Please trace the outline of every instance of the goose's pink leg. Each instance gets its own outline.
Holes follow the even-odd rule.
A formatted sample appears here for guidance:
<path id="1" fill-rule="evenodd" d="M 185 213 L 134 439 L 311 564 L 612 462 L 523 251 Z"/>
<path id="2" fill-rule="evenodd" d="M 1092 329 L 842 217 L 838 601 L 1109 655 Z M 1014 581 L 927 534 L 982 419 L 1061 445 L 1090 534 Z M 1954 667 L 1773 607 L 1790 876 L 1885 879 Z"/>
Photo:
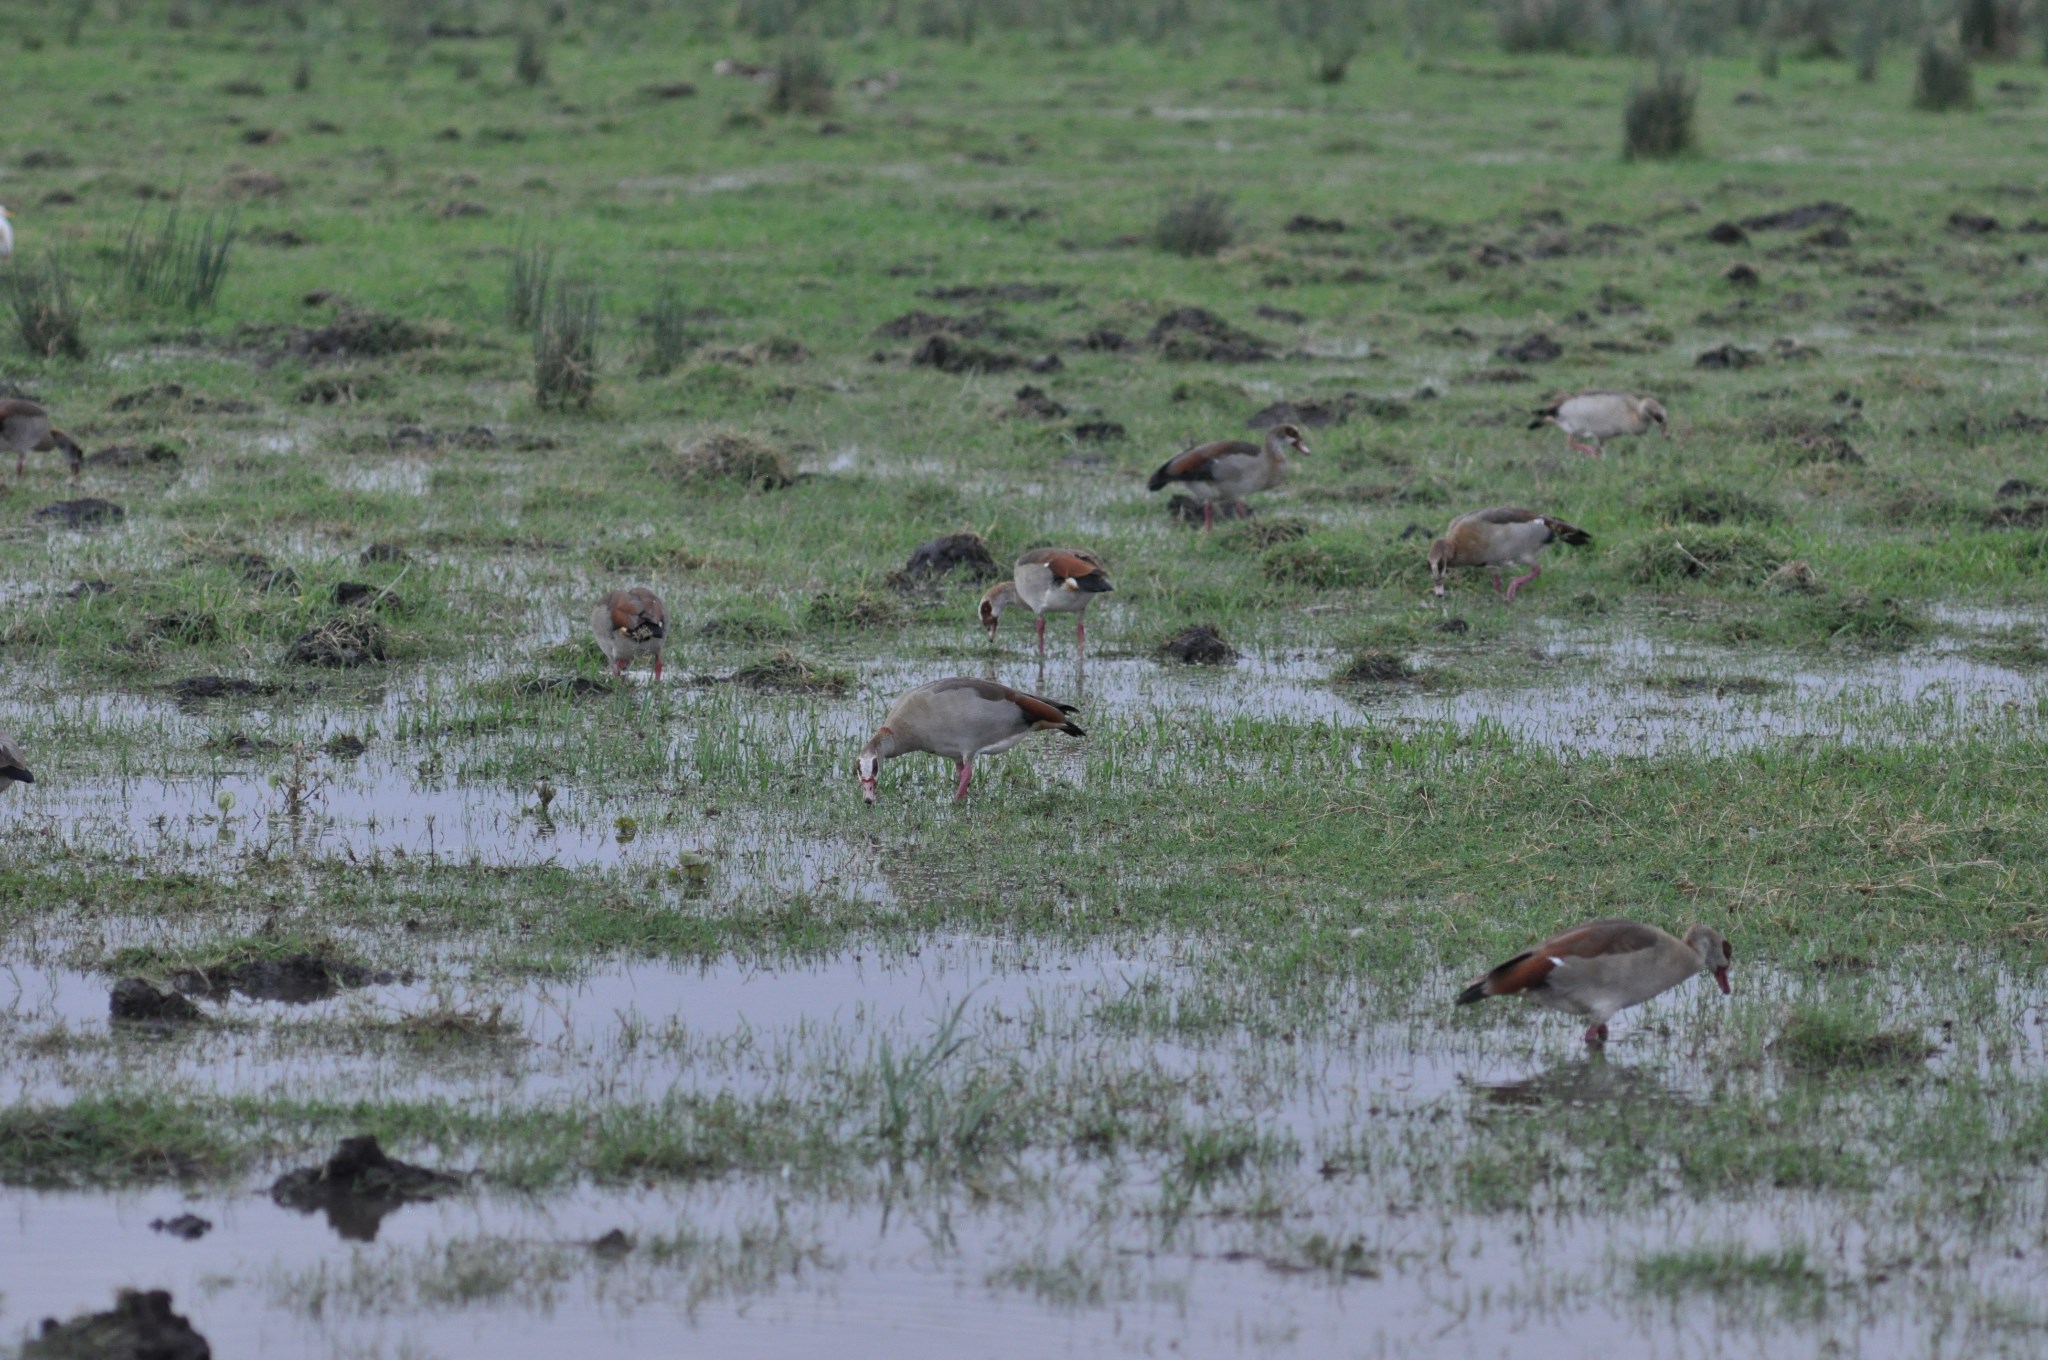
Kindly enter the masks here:
<path id="1" fill-rule="evenodd" d="M 662 659 L 659 653 L 656 653 L 654 658 L 653 667 L 653 674 L 656 681 L 661 679 L 663 671 L 663 666 Z"/>
<path id="2" fill-rule="evenodd" d="M 1044 639 L 1045 625 L 1043 614 L 1036 617 L 1036 631 L 1038 652 L 1042 656 L 1045 652 L 1045 643 Z"/>
<path id="3" fill-rule="evenodd" d="M 1214 502 L 1204 502 L 1203 512 L 1204 516 L 1203 524 L 1204 530 L 1213 528 L 1214 514 Z"/>
<path id="4" fill-rule="evenodd" d="M 1603 1022 L 1588 1028 L 1584 1037 L 1586 1044 L 1597 1047 L 1604 1046 L 1608 1039 L 1608 1025 Z"/>
<path id="5" fill-rule="evenodd" d="M 1083 616 L 1077 615 L 1076 634 L 1077 653 L 1085 650 L 1085 620 Z"/>
<path id="6" fill-rule="evenodd" d="M 963 800 L 967 794 L 971 777 L 971 761 L 962 761 L 958 767 L 958 782 L 955 801 Z"/>
<path id="7" fill-rule="evenodd" d="M 1569 446 L 1582 452 L 1596 459 L 1603 457 L 1600 447 L 1581 443 L 1576 440 L 1571 440 Z"/>
<path id="8" fill-rule="evenodd" d="M 1520 587 L 1533 580 L 1540 574 L 1540 565 L 1532 565 L 1530 571 L 1525 575 L 1510 582 L 1505 593 L 1505 602 L 1512 603 Z"/>

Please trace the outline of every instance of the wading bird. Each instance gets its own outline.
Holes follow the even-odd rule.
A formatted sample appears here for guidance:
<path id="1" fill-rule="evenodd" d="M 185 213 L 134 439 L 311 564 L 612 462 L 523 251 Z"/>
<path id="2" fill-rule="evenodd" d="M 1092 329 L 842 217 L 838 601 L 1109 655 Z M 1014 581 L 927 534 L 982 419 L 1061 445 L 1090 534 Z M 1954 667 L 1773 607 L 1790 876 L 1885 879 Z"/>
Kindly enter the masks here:
<path id="1" fill-rule="evenodd" d="M 49 413 L 38 403 L 24 399 L 0 399 L 0 450 L 16 452 L 17 458 L 17 478 L 24 474 L 27 453 L 61 449 L 66 455 L 72 480 L 78 480 L 83 460 L 83 450 L 70 435 L 52 425 Z"/>
<path id="2" fill-rule="evenodd" d="M 966 796 L 975 758 L 1009 750 L 1035 731 L 1059 730 L 1078 737 L 1086 733 L 1067 716 L 1079 710 L 990 681 L 957 677 L 935 681 L 907 692 L 891 707 L 881 726 L 858 754 L 857 774 L 864 800 L 873 804 L 878 798 L 877 780 L 883 761 L 912 752 L 927 752 L 953 759 L 957 770 L 956 801 Z"/>
<path id="3" fill-rule="evenodd" d="M 1282 423 L 1269 428 L 1261 444 L 1235 440 L 1210 442 L 1190 448 L 1172 457 L 1150 476 L 1147 490 L 1156 492 L 1171 484 L 1178 485 L 1203 506 L 1205 529 L 1213 527 L 1215 504 L 1220 501 L 1243 505 L 1246 496 L 1279 486 L 1285 479 L 1289 450 L 1306 456 L 1310 451 L 1298 426 Z"/>
<path id="4" fill-rule="evenodd" d="M 25 761 L 12 741 L 4 732 L 0 732 L 0 793 L 16 783 L 33 784 L 36 778 L 26 766 Z"/>
<path id="5" fill-rule="evenodd" d="M 1682 941 L 1658 928 L 1625 919 L 1606 919 L 1575 927 L 1507 960 L 1464 989 L 1456 998 L 1456 1005 L 1471 1005 L 1491 996 L 1520 995 L 1541 1006 L 1585 1017 L 1591 1022 L 1584 1035 L 1587 1045 L 1603 1045 L 1608 1037 L 1607 1021 L 1613 1014 L 1667 992 L 1702 971 L 1711 973 L 1723 994 L 1730 993 L 1731 946 L 1719 932 L 1705 925 L 1692 925 Z"/>
<path id="6" fill-rule="evenodd" d="M 1617 392 L 1589 391 L 1564 396 L 1533 413 L 1537 418 L 1527 427 L 1533 430 L 1552 423 L 1567 433 L 1571 446 L 1597 458 L 1602 456 L 1605 439 L 1642 434 L 1654 425 L 1670 436 L 1666 409 L 1655 399 Z"/>
<path id="7" fill-rule="evenodd" d="M 998 583 L 984 594 L 978 608 L 979 619 L 994 641 L 1000 616 L 1008 606 L 1020 602 L 1035 614 L 1038 654 L 1045 654 L 1045 614 L 1070 613 L 1076 615 L 1076 648 L 1085 647 L 1085 611 L 1096 594 L 1112 591 L 1103 561 L 1093 553 L 1082 549 L 1042 548 L 1026 552 L 1015 561 L 1012 581 Z"/>
<path id="8" fill-rule="evenodd" d="M 621 676 L 632 661 L 648 655 L 652 658 L 654 679 L 659 680 L 662 674 L 662 651 L 667 629 L 666 610 L 661 600 L 649 588 L 638 586 L 610 593 L 592 609 L 591 624 L 602 651 Z"/>
<path id="9" fill-rule="evenodd" d="M 1501 593 L 1499 566 L 1511 564 L 1527 565 L 1529 572 L 1507 584 L 1503 599 L 1512 603 L 1519 589 L 1541 574 L 1538 559 L 1543 548 L 1556 539 L 1576 547 L 1591 543 L 1591 535 L 1562 520 L 1515 507 L 1497 507 L 1454 518 L 1444 536 L 1431 543 L 1428 557 L 1435 595 L 1444 596 L 1449 570 L 1459 567 L 1492 567 L 1495 593 Z"/>

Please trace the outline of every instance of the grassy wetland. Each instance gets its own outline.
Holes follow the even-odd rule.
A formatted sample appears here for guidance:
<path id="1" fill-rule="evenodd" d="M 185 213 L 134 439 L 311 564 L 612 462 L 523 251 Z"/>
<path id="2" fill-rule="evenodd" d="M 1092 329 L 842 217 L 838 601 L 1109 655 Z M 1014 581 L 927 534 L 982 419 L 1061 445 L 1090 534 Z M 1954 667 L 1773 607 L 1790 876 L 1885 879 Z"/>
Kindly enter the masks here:
<path id="1" fill-rule="evenodd" d="M 245 6 L 30 4 L 14 25 L 0 180 L 17 247 L 0 274 L 0 394 L 41 401 L 86 450 L 76 488 L 53 453 L 0 476 L 0 720 L 37 776 L 0 797 L 0 1352 L 132 1289 L 164 1289 L 218 1353 L 316 1357 L 643 1354 L 680 1344 L 807 1356 L 823 1341 L 889 1353 L 2037 1355 L 2048 1348 L 2048 694 L 2048 330 L 2048 73 L 2004 9 L 1712 17 L 1708 7 L 1421 9 L 1235 5 Z M 1735 945 L 1732 998 L 1700 980 L 1619 1018 L 1604 1056 L 1567 1019 L 1507 1000 L 1453 1012 L 1458 987 L 1536 937 L 1604 915 L 1718 927 Z M 1045 737 L 983 763 L 965 804 L 937 757 L 895 760 L 863 807 L 852 759 L 896 694 L 945 674 L 984 675 L 1078 705 L 1087 738 Z M 990 645 L 973 620 L 984 579 L 903 572 L 920 543 L 977 533 L 999 564 L 1045 543 L 1092 548 L 1110 564 L 1082 663 L 1057 615 L 1042 664 L 1016 612 Z M 1190 529 L 1143 480 L 1187 444 L 1241 436 L 1285 403 L 1313 449 L 1249 519 Z M 1475 570 L 1432 597 L 1424 553 L 1454 514 L 1508 503 L 1586 528 L 1505 608 Z M 1546 396 L 1593 385 L 1658 395 L 1674 428 L 1585 457 L 1527 416 Z M 361 1134 L 449 1180 L 314 1208 L 279 1181 Z M 668 601 L 667 676 L 607 677 L 587 617 L 602 592 L 635 583 Z M 109 994 L 132 978 L 185 1003 L 159 1022 L 110 1021 Z M 1164 644 L 1206 624 L 1237 657 L 1185 666 Z"/>

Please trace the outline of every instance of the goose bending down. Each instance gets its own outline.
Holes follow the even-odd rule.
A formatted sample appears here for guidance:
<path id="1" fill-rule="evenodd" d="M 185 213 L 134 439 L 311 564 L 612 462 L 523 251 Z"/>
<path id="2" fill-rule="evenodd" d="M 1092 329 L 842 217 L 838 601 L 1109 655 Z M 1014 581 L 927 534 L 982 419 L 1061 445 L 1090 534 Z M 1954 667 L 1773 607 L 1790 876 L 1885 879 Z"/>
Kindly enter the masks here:
<path id="1" fill-rule="evenodd" d="M 659 680 L 662 674 L 662 654 L 667 626 L 665 606 L 651 589 L 638 586 L 610 593 L 592 609 L 591 622 L 600 647 L 617 674 L 623 674 L 632 661 L 642 657 L 652 657 L 654 679 Z"/>
<path id="2" fill-rule="evenodd" d="M 885 760 L 913 752 L 926 752 L 952 758 L 957 770 L 956 801 L 966 796 L 975 758 L 1009 750 L 1035 731 L 1059 730 L 1078 737 L 1086 733 L 1067 716 L 1079 710 L 986 680 L 958 677 L 933 681 L 910 691 L 897 700 L 872 738 L 862 747 L 857 760 L 857 775 L 865 802 L 877 802 L 879 769 Z"/>
<path id="3" fill-rule="evenodd" d="M 33 784 L 36 778 L 27 767 L 24 759 L 12 741 L 4 732 L 0 732 L 0 793 L 16 783 Z"/>
<path id="4" fill-rule="evenodd" d="M 0 399 L 0 450 L 16 452 L 17 458 L 17 478 L 24 474 L 27 453 L 60 449 L 66 453 L 72 481 L 78 480 L 83 460 L 83 450 L 70 435 L 52 425 L 48 411 L 38 403 L 24 399 Z"/>
<path id="5" fill-rule="evenodd" d="M 1171 458 L 1151 475 L 1147 490 L 1155 492 L 1175 483 L 1203 505 L 1205 529 L 1213 527 L 1215 503 L 1222 501 L 1243 505 L 1245 496 L 1277 487 L 1285 480 L 1288 450 L 1304 455 L 1310 453 L 1300 429 L 1291 423 L 1271 426 L 1260 445 L 1237 440 L 1211 442 L 1192 447 Z"/>
<path id="6" fill-rule="evenodd" d="M 1035 614 L 1038 654 L 1045 653 L 1045 614 L 1050 613 L 1075 613 L 1077 647 L 1085 647 L 1085 611 L 1096 594 L 1112 591 L 1103 561 L 1094 553 L 1081 549 L 1043 548 L 1028 551 L 1015 561 L 1012 580 L 992 586 L 981 599 L 977 615 L 994 641 L 1000 616 L 1008 606 L 1020 602 Z"/>
<path id="7" fill-rule="evenodd" d="M 1620 392 L 1588 391 L 1564 396 L 1532 413 L 1537 417 L 1528 427 L 1533 430 L 1552 423 L 1567 433 L 1571 446 L 1597 458 L 1602 455 L 1605 439 L 1642 434 L 1654 425 L 1670 436 L 1666 409 L 1655 399 Z"/>
<path id="8" fill-rule="evenodd" d="M 1491 996 L 1521 995 L 1544 1007 L 1586 1017 L 1591 1022 L 1584 1036 L 1588 1045 L 1603 1045 L 1608 1037 L 1607 1020 L 1618 1011 L 1648 1001 L 1702 972 L 1710 972 L 1724 995 L 1730 992 L 1731 947 L 1721 933 L 1705 925 L 1692 925 L 1682 941 L 1655 927 L 1624 919 L 1604 919 L 1570 929 L 1504 962 L 1464 989 L 1456 998 L 1456 1005 L 1471 1005 Z"/>
<path id="9" fill-rule="evenodd" d="M 1514 507 L 1495 507 L 1454 518 L 1443 537 L 1430 544 L 1429 561 L 1435 595 L 1444 596 L 1449 571 L 1455 567 L 1526 565 L 1529 573 L 1508 583 L 1503 599 L 1512 603 L 1519 589 L 1540 575 L 1539 556 L 1544 547 L 1557 539 L 1575 547 L 1591 543 L 1591 535 L 1563 520 Z M 1495 591 L 1502 591 L 1498 569 L 1493 574 Z"/>

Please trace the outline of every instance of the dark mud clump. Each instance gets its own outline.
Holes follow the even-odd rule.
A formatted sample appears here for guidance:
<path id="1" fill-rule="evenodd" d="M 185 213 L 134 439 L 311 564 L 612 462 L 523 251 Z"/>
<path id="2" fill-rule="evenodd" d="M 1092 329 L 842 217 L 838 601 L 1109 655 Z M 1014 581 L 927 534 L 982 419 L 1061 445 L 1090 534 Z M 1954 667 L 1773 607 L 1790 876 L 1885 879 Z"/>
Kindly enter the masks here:
<path id="1" fill-rule="evenodd" d="M 205 1236 L 214 1226 L 210 1220 L 187 1212 L 165 1220 L 161 1218 L 151 1221 L 150 1230 L 162 1233 L 182 1241 L 196 1241 Z"/>
<path id="2" fill-rule="evenodd" d="M 899 582 L 927 580 L 949 575 L 958 569 L 977 581 L 988 580 L 1001 574 L 984 540 L 976 533 L 964 532 L 945 536 L 919 545 L 896 577 Z"/>
<path id="3" fill-rule="evenodd" d="M 1183 664 L 1213 666 L 1232 664 L 1238 659 L 1240 653 L 1225 640 L 1213 625 L 1197 625 L 1184 630 L 1165 642 L 1159 650 L 1163 657 Z"/>
<path id="4" fill-rule="evenodd" d="M 1406 403 L 1395 400 L 1360 396 L 1353 392 L 1347 392 L 1330 400 L 1284 400 L 1267 405 L 1246 420 L 1247 428 L 1258 430 L 1285 423 L 1311 428 L 1322 428 L 1344 424 L 1356 413 L 1382 420 L 1398 420 L 1407 418 L 1411 411 Z"/>
<path id="5" fill-rule="evenodd" d="M 1277 307 L 1265 304 L 1261 304 L 1254 309 L 1254 315 L 1262 319 L 1290 325 L 1304 325 L 1308 320 L 1308 316 L 1304 313 L 1290 309 Z"/>
<path id="6" fill-rule="evenodd" d="M 1537 331 L 1515 341 L 1504 343 L 1495 350 L 1496 357 L 1517 364 L 1546 363 L 1562 357 L 1564 350 L 1563 345 L 1545 332 Z"/>
<path id="7" fill-rule="evenodd" d="M 1738 371 L 1752 367 L 1763 361 L 1754 352 L 1742 349 L 1731 343 L 1725 343 L 1720 346 L 1701 353 L 1696 357 L 1695 364 L 1697 368 L 1711 370 Z"/>
<path id="8" fill-rule="evenodd" d="M 363 549 L 357 558 L 361 565 L 390 564 L 410 564 L 413 560 L 407 552 L 396 545 L 385 542 L 377 542 Z"/>
<path id="9" fill-rule="evenodd" d="M 1391 652 L 1372 650 L 1359 653 L 1337 674 L 1337 680 L 1342 683 L 1372 685 L 1409 684 L 1419 678 L 1415 670 L 1403 657 Z"/>
<path id="10" fill-rule="evenodd" d="M 791 652 L 783 651 L 740 667 L 730 678 L 731 683 L 753 691 L 835 696 L 843 695 L 850 687 L 849 679 L 843 673 L 816 666 Z"/>
<path id="11" fill-rule="evenodd" d="M 1742 227 L 1733 222 L 1723 221 L 1710 228 L 1706 233 L 1706 239 L 1712 243 L 1730 246 L 1740 246 L 1748 243 L 1749 237 Z"/>
<path id="12" fill-rule="evenodd" d="M 2005 501 L 2035 497 L 2043 489 L 2037 483 L 2023 478 L 2011 478 L 2000 484 L 1995 493 L 1995 498 L 2000 501 Z"/>
<path id="13" fill-rule="evenodd" d="M 2048 499 L 2031 499 L 2022 503 L 1997 506 L 1985 514 L 1984 522 L 1987 528 L 2004 529 L 2015 528 L 2036 529 L 2048 526 Z"/>
<path id="14" fill-rule="evenodd" d="M 1776 507 L 1738 490 L 1705 483 L 1689 483 L 1666 489 L 1647 497 L 1642 508 L 1666 523 L 1690 523 L 1716 525 L 1726 522 L 1768 522 L 1778 517 Z"/>
<path id="15" fill-rule="evenodd" d="M 173 682 L 167 687 L 175 699 L 182 703 L 195 703 L 219 698 L 264 696 L 276 694 L 277 685 L 242 678 L 217 675 L 201 675 L 188 677 Z"/>
<path id="16" fill-rule="evenodd" d="M 912 366 L 930 367 L 949 374 L 995 373 L 1010 371 L 1022 366 L 1025 361 L 1019 356 L 966 343 L 948 333 L 931 334 L 910 357 Z"/>
<path id="17" fill-rule="evenodd" d="M 114 587 L 111 582 L 98 579 L 80 580 L 64 594 L 67 599 L 78 601 L 101 595 L 113 593 Z"/>
<path id="18" fill-rule="evenodd" d="M 1186 362 L 1249 363 L 1269 361 L 1277 357 L 1269 343 L 1260 337 L 1233 325 L 1206 308 L 1177 308 L 1161 317 L 1146 338 L 1167 359 Z"/>
<path id="19" fill-rule="evenodd" d="M 110 994 L 110 1018 L 115 1021 L 166 1026 L 196 1021 L 202 1018 L 202 1013 L 190 1000 L 174 991 L 160 991 L 145 979 L 133 977 L 117 981 Z"/>
<path id="20" fill-rule="evenodd" d="M 1475 384 L 1496 385 L 1511 385 L 1536 382 L 1535 376 L 1523 369 L 1510 366 L 1502 366 L 1478 370 L 1464 377 L 1462 381 Z"/>
<path id="21" fill-rule="evenodd" d="M 1722 271 L 1721 278 L 1732 286 L 1740 288 L 1753 288 L 1760 284 L 1761 276 L 1758 270 L 1751 264 L 1740 262 L 1730 265 Z"/>
<path id="22" fill-rule="evenodd" d="M 170 471 L 178 469 L 182 461 L 180 453 L 169 445 L 160 441 L 144 445 L 114 445 L 88 456 L 83 465 L 99 469 L 125 470 L 143 468 L 155 468 Z"/>
<path id="23" fill-rule="evenodd" d="M 294 330 L 284 344 L 288 354 L 316 361 L 336 361 L 361 357 L 376 357 L 427 348 L 434 343 L 433 333 L 411 321 L 368 309 L 348 307 L 341 310 L 328 326 Z"/>
<path id="24" fill-rule="evenodd" d="M 1172 496 L 1168 504 L 1168 516 L 1174 521 L 1199 527 L 1205 523 L 1205 511 L 1203 503 L 1189 496 L 1177 494 Z M 1255 512 L 1248 503 L 1225 501 L 1214 504 L 1214 520 L 1219 523 L 1227 521 L 1252 519 Z"/>
<path id="25" fill-rule="evenodd" d="M 227 565 L 236 570 L 245 583 L 255 586 L 260 591 L 266 593 L 279 591 L 296 592 L 300 583 L 295 571 L 288 566 L 278 567 L 264 553 L 244 552 L 231 555 L 226 561 Z"/>
<path id="26" fill-rule="evenodd" d="M 280 1176 L 269 1191 L 275 1204 L 307 1214 L 322 1212 L 339 1235 L 348 1240 L 373 1241 L 383 1218 L 406 1204 L 430 1202 L 461 1186 L 460 1177 L 401 1162 L 386 1155 L 373 1135 L 362 1135 L 342 1140 L 333 1156 L 321 1166 L 300 1168 Z"/>
<path id="27" fill-rule="evenodd" d="M 344 581 L 336 584 L 333 596 L 335 605 L 346 608 L 361 608 L 392 612 L 402 614 L 408 612 L 405 602 L 396 594 L 365 583 Z"/>
<path id="28" fill-rule="evenodd" d="M 329 1000 L 341 991 L 394 980 L 394 975 L 371 970 L 362 965 L 306 952 L 274 958 L 251 959 L 235 965 L 181 970 L 173 980 L 179 991 L 220 1001 L 236 992 L 250 999 L 301 1004 Z"/>
<path id="29" fill-rule="evenodd" d="M 116 397 L 107 405 L 110 412 L 121 413 L 144 411 L 185 414 L 251 414 L 257 409 L 254 403 L 237 399 L 214 399 L 189 391 L 180 383 L 168 382 L 145 387 Z"/>
<path id="30" fill-rule="evenodd" d="M 1854 209 L 1840 203 L 1824 200 L 1777 212 L 1757 215 L 1741 219 L 1740 226 L 1749 231 L 1793 231 L 1824 226 L 1841 226 L 1855 223 L 1860 219 Z"/>
<path id="31" fill-rule="evenodd" d="M 212 1360 L 210 1345 L 185 1317 L 174 1312 L 170 1292 L 121 1290 L 111 1311 L 82 1315 L 62 1324 L 47 1317 L 42 1323 L 39 1335 L 27 1341 L 21 1349 L 22 1360 Z"/>
<path id="32" fill-rule="evenodd" d="M 1692 675 L 1650 677 L 1643 682 L 1645 687 L 1675 697 L 1708 696 L 1721 699 L 1730 695 L 1757 696 L 1772 693 L 1784 688 L 1783 682 L 1750 676 L 1721 677 Z"/>
<path id="33" fill-rule="evenodd" d="M 32 516 L 35 520 L 48 523 L 56 523 L 66 528 L 77 529 L 121 523 L 125 518 L 125 511 L 121 506 L 96 496 L 54 502 L 37 509 Z"/>
<path id="34" fill-rule="evenodd" d="M 922 295 L 936 301 L 959 302 L 989 302 L 1036 303 L 1056 300 L 1068 292 L 1064 285 L 1048 283 L 1008 282 L 982 285 L 954 285 L 926 290 Z"/>
<path id="35" fill-rule="evenodd" d="M 875 337 L 887 339 L 906 339 L 942 335 L 948 335 L 963 339 L 1010 338 L 1014 333 L 1000 313 L 991 310 L 969 317 L 955 317 L 916 309 L 884 323 L 872 332 Z"/>
<path id="36" fill-rule="evenodd" d="M 346 669 L 381 663 L 385 658 L 383 630 L 375 621 L 360 613 L 350 613 L 330 620 L 301 634 L 293 643 L 287 655 L 289 660 L 301 664 Z"/>
<path id="37" fill-rule="evenodd" d="M 559 696 L 574 700 L 609 695 L 615 692 L 614 686 L 608 682 L 585 676 L 538 676 L 520 680 L 514 688 L 521 697 Z"/>
<path id="38" fill-rule="evenodd" d="M 1072 432 L 1077 441 L 1089 443 L 1102 443 L 1122 441 L 1127 437 L 1127 430 L 1120 422 L 1099 420 L 1077 423 L 1072 428 Z"/>
<path id="39" fill-rule="evenodd" d="M 674 464 L 674 476 L 686 485 L 722 482 L 738 483 L 756 491 L 780 490 L 794 485 L 797 478 L 785 453 L 771 444 L 738 430 L 714 430 L 683 450 Z"/>
<path id="40" fill-rule="evenodd" d="M 1065 406 L 1050 397 L 1038 387 L 1027 385 L 1016 390 L 1014 405 L 1008 413 L 1017 417 L 1045 421 L 1052 421 L 1064 418 L 1069 412 Z"/>
<path id="41" fill-rule="evenodd" d="M 360 737 L 351 733 L 343 732 L 332 736 L 323 744 L 322 749 L 328 756 L 339 759 L 355 759 L 364 754 L 367 749 L 367 743 Z"/>
<path id="42" fill-rule="evenodd" d="M 1290 234 L 1342 234 L 1346 229 L 1346 225 L 1342 220 L 1333 218 L 1321 218 L 1306 214 L 1297 214 L 1283 225 L 1283 230 Z"/>
<path id="43" fill-rule="evenodd" d="M 1966 237 L 1995 234 L 2001 230 L 2001 224 L 1993 215 L 1957 210 L 1950 214 L 1947 220 L 1948 230 L 1953 234 Z"/>

